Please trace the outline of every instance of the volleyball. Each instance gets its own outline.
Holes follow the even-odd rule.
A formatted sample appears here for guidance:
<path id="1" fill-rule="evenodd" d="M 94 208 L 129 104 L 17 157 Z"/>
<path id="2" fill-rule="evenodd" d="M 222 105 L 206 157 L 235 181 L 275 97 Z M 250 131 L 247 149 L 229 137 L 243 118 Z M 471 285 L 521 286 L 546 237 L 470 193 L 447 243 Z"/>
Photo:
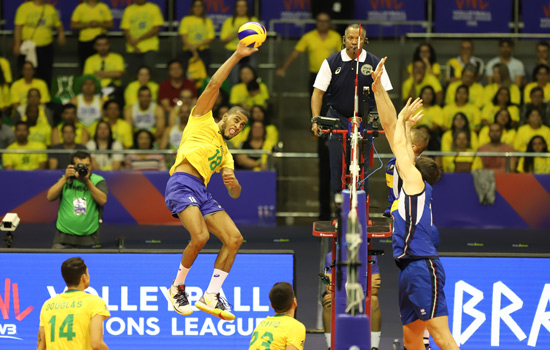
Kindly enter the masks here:
<path id="1" fill-rule="evenodd" d="M 262 45 L 262 44 L 266 39 L 266 30 L 264 26 L 257 22 L 251 21 L 247 22 L 240 26 L 238 33 L 239 40 L 246 46 L 252 48 L 256 48 Z"/>

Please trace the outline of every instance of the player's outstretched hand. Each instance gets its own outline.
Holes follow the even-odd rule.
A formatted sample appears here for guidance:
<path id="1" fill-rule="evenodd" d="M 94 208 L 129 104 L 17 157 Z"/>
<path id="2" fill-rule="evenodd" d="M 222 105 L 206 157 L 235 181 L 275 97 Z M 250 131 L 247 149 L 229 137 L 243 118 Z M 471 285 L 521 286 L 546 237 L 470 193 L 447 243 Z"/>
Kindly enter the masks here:
<path id="1" fill-rule="evenodd" d="M 376 69 L 372 74 L 373 81 L 372 86 L 372 91 L 375 93 L 379 91 L 380 90 L 377 89 L 382 88 L 381 83 L 381 78 L 382 74 L 383 74 L 385 61 L 387 60 L 387 57 L 384 57 L 379 63 Z"/>
<path id="2" fill-rule="evenodd" d="M 423 103 L 422 99 L 418 98 L 413 101 L 409 97 L 406 104 L 401 111 L 398 116 L 398 118 L 406 122 L 414 116 L 415 116 L 416 112 L 422 107 Z"/>
<path id="3" fill-rule="evenodd" d="M 246 46 L 241 42 L 239 42 L 236 50 L 237 54 L 241 56 L 242 57 L 250 56 L 253 53 L 258 51 L 258 48 L 250 48 Z"/>

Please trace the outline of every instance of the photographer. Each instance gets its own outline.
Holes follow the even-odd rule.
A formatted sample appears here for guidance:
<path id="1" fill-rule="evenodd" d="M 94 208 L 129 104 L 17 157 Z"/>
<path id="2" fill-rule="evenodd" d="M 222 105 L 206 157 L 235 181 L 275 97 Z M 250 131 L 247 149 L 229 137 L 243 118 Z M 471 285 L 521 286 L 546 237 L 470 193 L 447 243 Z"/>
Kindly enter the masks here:
<path id="1" fill-rule="evenodd" d="M 52 202 L 60 197 L 60 201 L 56 226 L 57 230 L 52 248 L 57 249 L 94 246 L 99 244 L 99 230 L 103 207 L 107 200 L 108 189 L 104 178 L 96 174 L 92 174 L 91 155 L 85 151 L 76 151 L 72 156 L 71 164 L 67 167 L 64 175 L 48 190 L 47 199 Z"/>

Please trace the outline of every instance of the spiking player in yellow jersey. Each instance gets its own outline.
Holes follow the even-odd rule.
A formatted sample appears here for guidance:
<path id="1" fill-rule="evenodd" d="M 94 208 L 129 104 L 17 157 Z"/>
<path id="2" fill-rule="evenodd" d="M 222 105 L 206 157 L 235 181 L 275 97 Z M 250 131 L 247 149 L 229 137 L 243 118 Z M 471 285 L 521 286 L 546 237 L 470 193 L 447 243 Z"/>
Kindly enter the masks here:
<path id="1" fill-rule="evenodd" d="M 248 111 L 240 107 L 232 107 L 217 124 L 214 120 L 211 110 L 218 96 L 220 87 L 236 64 L 243 58 L 259 50 L 246 47 L 239 42 L 237 49 L 214 74 L 206 88 L 198 99 L 183 133 L 175 162 L 171 169 L 165 193 L 165 201 L 173 216 L 180 219 L 181 223 L 190 232 L 191 240 L 185 249 L 177 275 L 170 288 L 170 297 L 175 310 L 182 315 L 188 315 L 192 313 L 185 289 L 185 279 L 195 259 L 208 240 L 210 231 L 224 243 L 215 262 L 212 278 L 205 293 L 194 305 L 200 310 L 225 320 L 232 320 L 236 317 L 230 312 L 228 304 L 220 295 L 221 287 L 230 270 L 243 239 L 238 229 L 230 217 L 205 189 L 214 172 L 221 172 L 222 178 L 230 196 L 235 199 L 240 196 L 241 186 L 234 174 L 234 161 L 225 143 L 242 131 L 248 120 Z"/>
<path id="2" fill-rule="evenodd" d="M 62 275 L 68 287 L 67 291 L 49 299 L 45 302 L 41 310 L 37 350 L 61 350 L 84 349 L 105 350 L 109 349 L 103 340 L 103 321 L 110 316 L 109 312 L 104 301 L 100 297 L 85 293 L 84 290 L 89 286 L 90 278 L 87 266 L 81 258 L 75 257 L 64 261 L 61 268 Z"/>
<path id="3" fill-rule="evenodd" d="M 305 326 L 294 318 L 297 303 L 294 292 L 291 285 L 286 282 L 279 282 L 274 285 L 269 294 L 271 306 L 275 311 L 275 315 L 264 320 L 256 327 L 252 335 L 249 350 L 259 350 L 263 349 L 278 350 L 303 350 L 306 333 Z"/>

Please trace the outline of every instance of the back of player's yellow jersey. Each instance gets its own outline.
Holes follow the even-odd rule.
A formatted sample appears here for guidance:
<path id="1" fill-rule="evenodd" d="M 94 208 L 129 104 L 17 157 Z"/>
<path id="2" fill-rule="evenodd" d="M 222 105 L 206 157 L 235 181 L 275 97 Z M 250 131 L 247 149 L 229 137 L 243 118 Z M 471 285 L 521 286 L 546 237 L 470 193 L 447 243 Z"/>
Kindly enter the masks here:
<path id="1" fill-rule="evenodd" d="M 44 327 L 46 346 L 47 350 L 70 350 L 81 349 L 86 350 L 91 349 L 90 326 L 90 320 L 98 314 L 109 318 L 110 314 L 103 300 L 97 296 L 91 295 L 81 291 L 73 291 L 71 290 L 51 298 L 44 303 L 40 315 L 40 326 Z"/>
<path id="2" fill-rule="evenodd" d="M 268 317 L 259 324 L 254 331 L 251 340 L 249 350 L 285 350 L 287 345 L 292 345 L 299 350 L 303 350 L 306 333 L 305 327 L 302 323 L 287 315 L 280 314 L 272 317 Z"/>

